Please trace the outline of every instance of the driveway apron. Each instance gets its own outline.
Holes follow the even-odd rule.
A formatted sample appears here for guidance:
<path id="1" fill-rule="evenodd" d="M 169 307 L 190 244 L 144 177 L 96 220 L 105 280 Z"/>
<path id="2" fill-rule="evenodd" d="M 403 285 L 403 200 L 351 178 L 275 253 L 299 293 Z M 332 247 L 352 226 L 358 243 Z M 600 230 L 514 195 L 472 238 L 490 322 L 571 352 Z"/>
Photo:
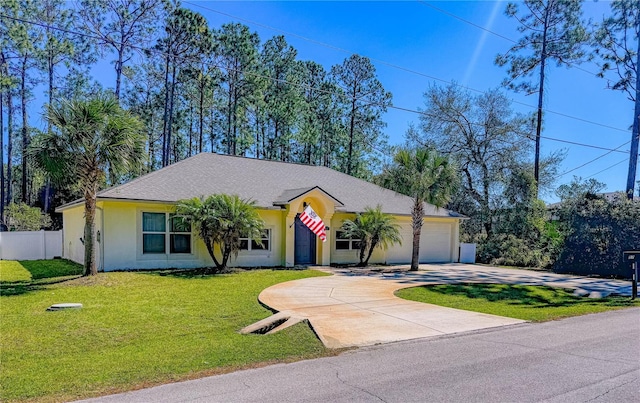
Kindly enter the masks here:
<path id="1" fill-rule="evenodd" d="M 496 283 L 542 285 L 584 290 L 603 294 L 627 294 L 631 291 L 627 282 L 611 280 L 599 280 L 557 275 L 551 273 L 503 269 L 473 265 L 447 264 L 443 265 L 421 265 L 421 272 L 368 273 L 363 275 L 354 270 L 332 270 L 335 275 L 328 277 L 315 277 L 277 284 L 262 291 L 258 298 L 262 303 L 278 312 L 274 320 L 266 319 L 244 330 L 252 331 L 272 322 L 271 332 L 277 331 L 301 320 L 308 320 L 321 341 L 329 348 L 339 348 L 370 345 L 477 330 L 522 323 L 522 320 L 443 307 L 400 299 L 394 295 L 395 291 L 404 288 L 424 285 L 462 283 Z"/>

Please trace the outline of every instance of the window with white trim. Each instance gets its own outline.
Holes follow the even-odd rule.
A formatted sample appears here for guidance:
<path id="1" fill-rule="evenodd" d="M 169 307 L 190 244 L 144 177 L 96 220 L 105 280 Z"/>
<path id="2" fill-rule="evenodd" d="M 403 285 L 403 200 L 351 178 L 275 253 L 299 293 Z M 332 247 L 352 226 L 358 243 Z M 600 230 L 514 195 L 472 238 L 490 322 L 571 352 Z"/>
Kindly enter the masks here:
<path id="1" fill-rule="evenodd" d="M 263 229 L 261 235 L 261 244 L 255 239 L 250 238 L 245 236 L 239 238 L 240 242 L 240 250 L 253 251 L 263 251 L 270 250 L 270 241 L 271 229 Z"/>
<path id="2" fill-rule="evenodd" d="M 360 250 L 360 239 L 358 239 L 347 237 L 343 231 L 336 231 L 336 250 Z"/>
<path id="3" fill-rule="evenodd" d="M 180 217 L 167 213 L 142 212 L 142 254 L 166 254 L 168 249 L 170 254 L 191 254 L 191 227 L 189 223 L 184 223 Z"/>

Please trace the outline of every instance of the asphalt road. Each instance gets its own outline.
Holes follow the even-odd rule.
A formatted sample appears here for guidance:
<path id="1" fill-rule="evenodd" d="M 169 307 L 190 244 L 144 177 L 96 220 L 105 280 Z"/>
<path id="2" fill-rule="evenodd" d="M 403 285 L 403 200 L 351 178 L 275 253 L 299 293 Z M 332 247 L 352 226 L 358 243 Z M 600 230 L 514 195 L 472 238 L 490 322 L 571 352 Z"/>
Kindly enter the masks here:
<path id="1" fill-rule="evenodd" d="M 339 356 L 243 371 L 96 399 L 91 402 L 351 402 L 355 401 L 416 402 L 640 402 L 640 307 L 537 324 L 530 323 L 483 331 L 368 347 L 345 353 Z"/>

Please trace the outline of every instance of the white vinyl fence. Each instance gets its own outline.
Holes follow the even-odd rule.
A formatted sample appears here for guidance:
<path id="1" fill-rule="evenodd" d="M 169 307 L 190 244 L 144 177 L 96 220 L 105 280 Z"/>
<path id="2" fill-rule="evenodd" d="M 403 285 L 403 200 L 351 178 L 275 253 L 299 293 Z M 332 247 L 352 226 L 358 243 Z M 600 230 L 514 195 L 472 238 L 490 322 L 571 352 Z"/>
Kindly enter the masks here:
<path id="1" fill-rule="evenodd" d="M 49 259 L 62 255 L 62 231 L 17 231 L 15 232 L 0 232 L 0 260 L 26 260 Z"/>

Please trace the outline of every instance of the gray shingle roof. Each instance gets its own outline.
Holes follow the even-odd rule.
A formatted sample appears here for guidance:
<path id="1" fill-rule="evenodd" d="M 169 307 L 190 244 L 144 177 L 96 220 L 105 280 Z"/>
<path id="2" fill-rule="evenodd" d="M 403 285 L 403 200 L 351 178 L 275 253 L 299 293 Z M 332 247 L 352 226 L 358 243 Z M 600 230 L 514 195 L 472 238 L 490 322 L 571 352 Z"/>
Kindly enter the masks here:
<path id="1" fill-rule="evenodd" d="M 287 198 L 297 196 L 317 187 L 335 199 L 337 211 L 354 212 L 364 211 L 365 207 L 374 207 L 380 203 L 384 212 L 403 215 L 410 214 L 413 199 L 392 191 L 325 167 L 280 162 L 208 153 L 201 153 L 194 156 L 116 187 L 104 190 L 98 193 L 98 199 L 142 200 L 168 202 L 220 193 L 236 194 L 243 198 L 254 200 L 259 207 L 270 208 Z M 457 213 L 445 209 L 427 205 L 425 216 L 463 217 Z"/>

